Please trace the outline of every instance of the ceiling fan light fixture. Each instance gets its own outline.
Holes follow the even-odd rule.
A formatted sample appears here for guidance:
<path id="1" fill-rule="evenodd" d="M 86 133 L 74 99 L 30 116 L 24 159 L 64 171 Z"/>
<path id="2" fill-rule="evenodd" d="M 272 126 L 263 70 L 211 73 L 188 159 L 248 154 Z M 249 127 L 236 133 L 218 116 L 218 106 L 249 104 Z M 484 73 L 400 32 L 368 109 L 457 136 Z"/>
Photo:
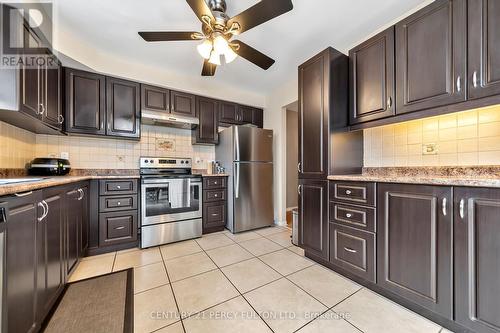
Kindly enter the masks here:
<path id="1" fill-rule="evenodd" d="M 227 40 L 220 34 L 216 36 L 215 37 L 213 41 L 214 49 L 214 50 L 217 54 L 222 55 L 226 54 L 230 48 Z"/>
<path id="2" fill-rule="evenodd" d="M 225 60 L 226 64 L 228 64 L 234 61 L 238 56 L 232 49 L 233 48 L 228 47 L 228 49 L 224 55 Z"/>
<path id="3" fill-rule="evenodd" d="M 211 40 L 207 39 L 205 39 L 205 41 L 201 44 L 197 46 L 198 53 L 205 59 L 210 59 L 211 54 L 213 49 L 213 45 Z"/>
<path id="4" fill-rule="evenodd" d="M 209 63 L 213 64 L 214 65 L 220 66 L 221 65 L 220 58 L 220 54 L 219 54 L 213 50 L 209 59 Z"/>

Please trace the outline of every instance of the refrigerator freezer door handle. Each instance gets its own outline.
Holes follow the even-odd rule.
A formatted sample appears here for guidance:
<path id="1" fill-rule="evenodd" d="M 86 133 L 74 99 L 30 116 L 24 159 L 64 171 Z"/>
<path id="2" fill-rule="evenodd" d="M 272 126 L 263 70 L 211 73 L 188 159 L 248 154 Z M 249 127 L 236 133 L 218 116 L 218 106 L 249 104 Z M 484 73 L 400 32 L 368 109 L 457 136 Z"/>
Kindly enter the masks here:
<path id="1" fill-rule="evenodd" d="M 239 135 L 239 131 L 237 126 L 235 126 L 235 136 L 236 160 L 239 161 L 240 161 L 240 152 Z"/>
<path id="2" fill-rule="evenodd" d="M 240 178 L 240 167 L 239 163 L 235 163 L 235 198 L 237 199 L 239 198 L 239 194 Z"/>

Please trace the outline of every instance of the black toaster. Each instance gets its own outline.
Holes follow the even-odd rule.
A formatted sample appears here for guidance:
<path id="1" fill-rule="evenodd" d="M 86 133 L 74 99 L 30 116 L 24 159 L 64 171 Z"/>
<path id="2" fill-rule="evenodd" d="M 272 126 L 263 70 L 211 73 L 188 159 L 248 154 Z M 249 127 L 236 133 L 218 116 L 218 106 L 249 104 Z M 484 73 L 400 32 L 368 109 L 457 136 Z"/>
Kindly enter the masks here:
<path id="1" fill-rule="evenodd" d="M 29 175 L 46 176 L 59 176 L 66 175 L 70 172 L 71 168 L 69 160 L 65 159 L 51 158 L 35 158 L 30 164 L 28 171 Z"/>

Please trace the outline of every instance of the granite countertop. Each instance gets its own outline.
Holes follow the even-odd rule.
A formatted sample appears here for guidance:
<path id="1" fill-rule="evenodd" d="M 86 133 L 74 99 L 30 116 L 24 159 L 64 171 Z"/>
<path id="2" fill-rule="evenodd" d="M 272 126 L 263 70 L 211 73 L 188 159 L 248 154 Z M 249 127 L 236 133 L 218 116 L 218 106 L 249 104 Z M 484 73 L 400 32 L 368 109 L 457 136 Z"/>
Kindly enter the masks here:
<path id="1" fill-rule="evenodd" d="M 476 187 L 485 187 L 500 188 L 500 167 L 477 167 L 473 168 L 459 167 L 453 167 L 451 168 L 365 168 L 362 174 L 352 175 L 329 175 L 328 180 L 344 181 L 367 182 L 399 183 L 429 185 L 457 186 Z"/>

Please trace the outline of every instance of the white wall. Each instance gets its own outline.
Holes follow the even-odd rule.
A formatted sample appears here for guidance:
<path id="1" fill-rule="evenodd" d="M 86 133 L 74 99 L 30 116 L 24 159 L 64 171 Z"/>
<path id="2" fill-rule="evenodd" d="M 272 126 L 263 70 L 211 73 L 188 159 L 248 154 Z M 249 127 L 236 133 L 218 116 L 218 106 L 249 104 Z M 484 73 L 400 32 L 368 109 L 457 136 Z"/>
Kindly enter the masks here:
<path id="1" fill-rule="evenodd" d="M 298 79 L 292 79 L 268 95 L 266 99 L 266 112 L 264 112 L 264 121 L 265 127 L 274 130 L 274 194 L 275 224 L 286 225 L 286 134 L 286 106 L 298 100 Z"/>

